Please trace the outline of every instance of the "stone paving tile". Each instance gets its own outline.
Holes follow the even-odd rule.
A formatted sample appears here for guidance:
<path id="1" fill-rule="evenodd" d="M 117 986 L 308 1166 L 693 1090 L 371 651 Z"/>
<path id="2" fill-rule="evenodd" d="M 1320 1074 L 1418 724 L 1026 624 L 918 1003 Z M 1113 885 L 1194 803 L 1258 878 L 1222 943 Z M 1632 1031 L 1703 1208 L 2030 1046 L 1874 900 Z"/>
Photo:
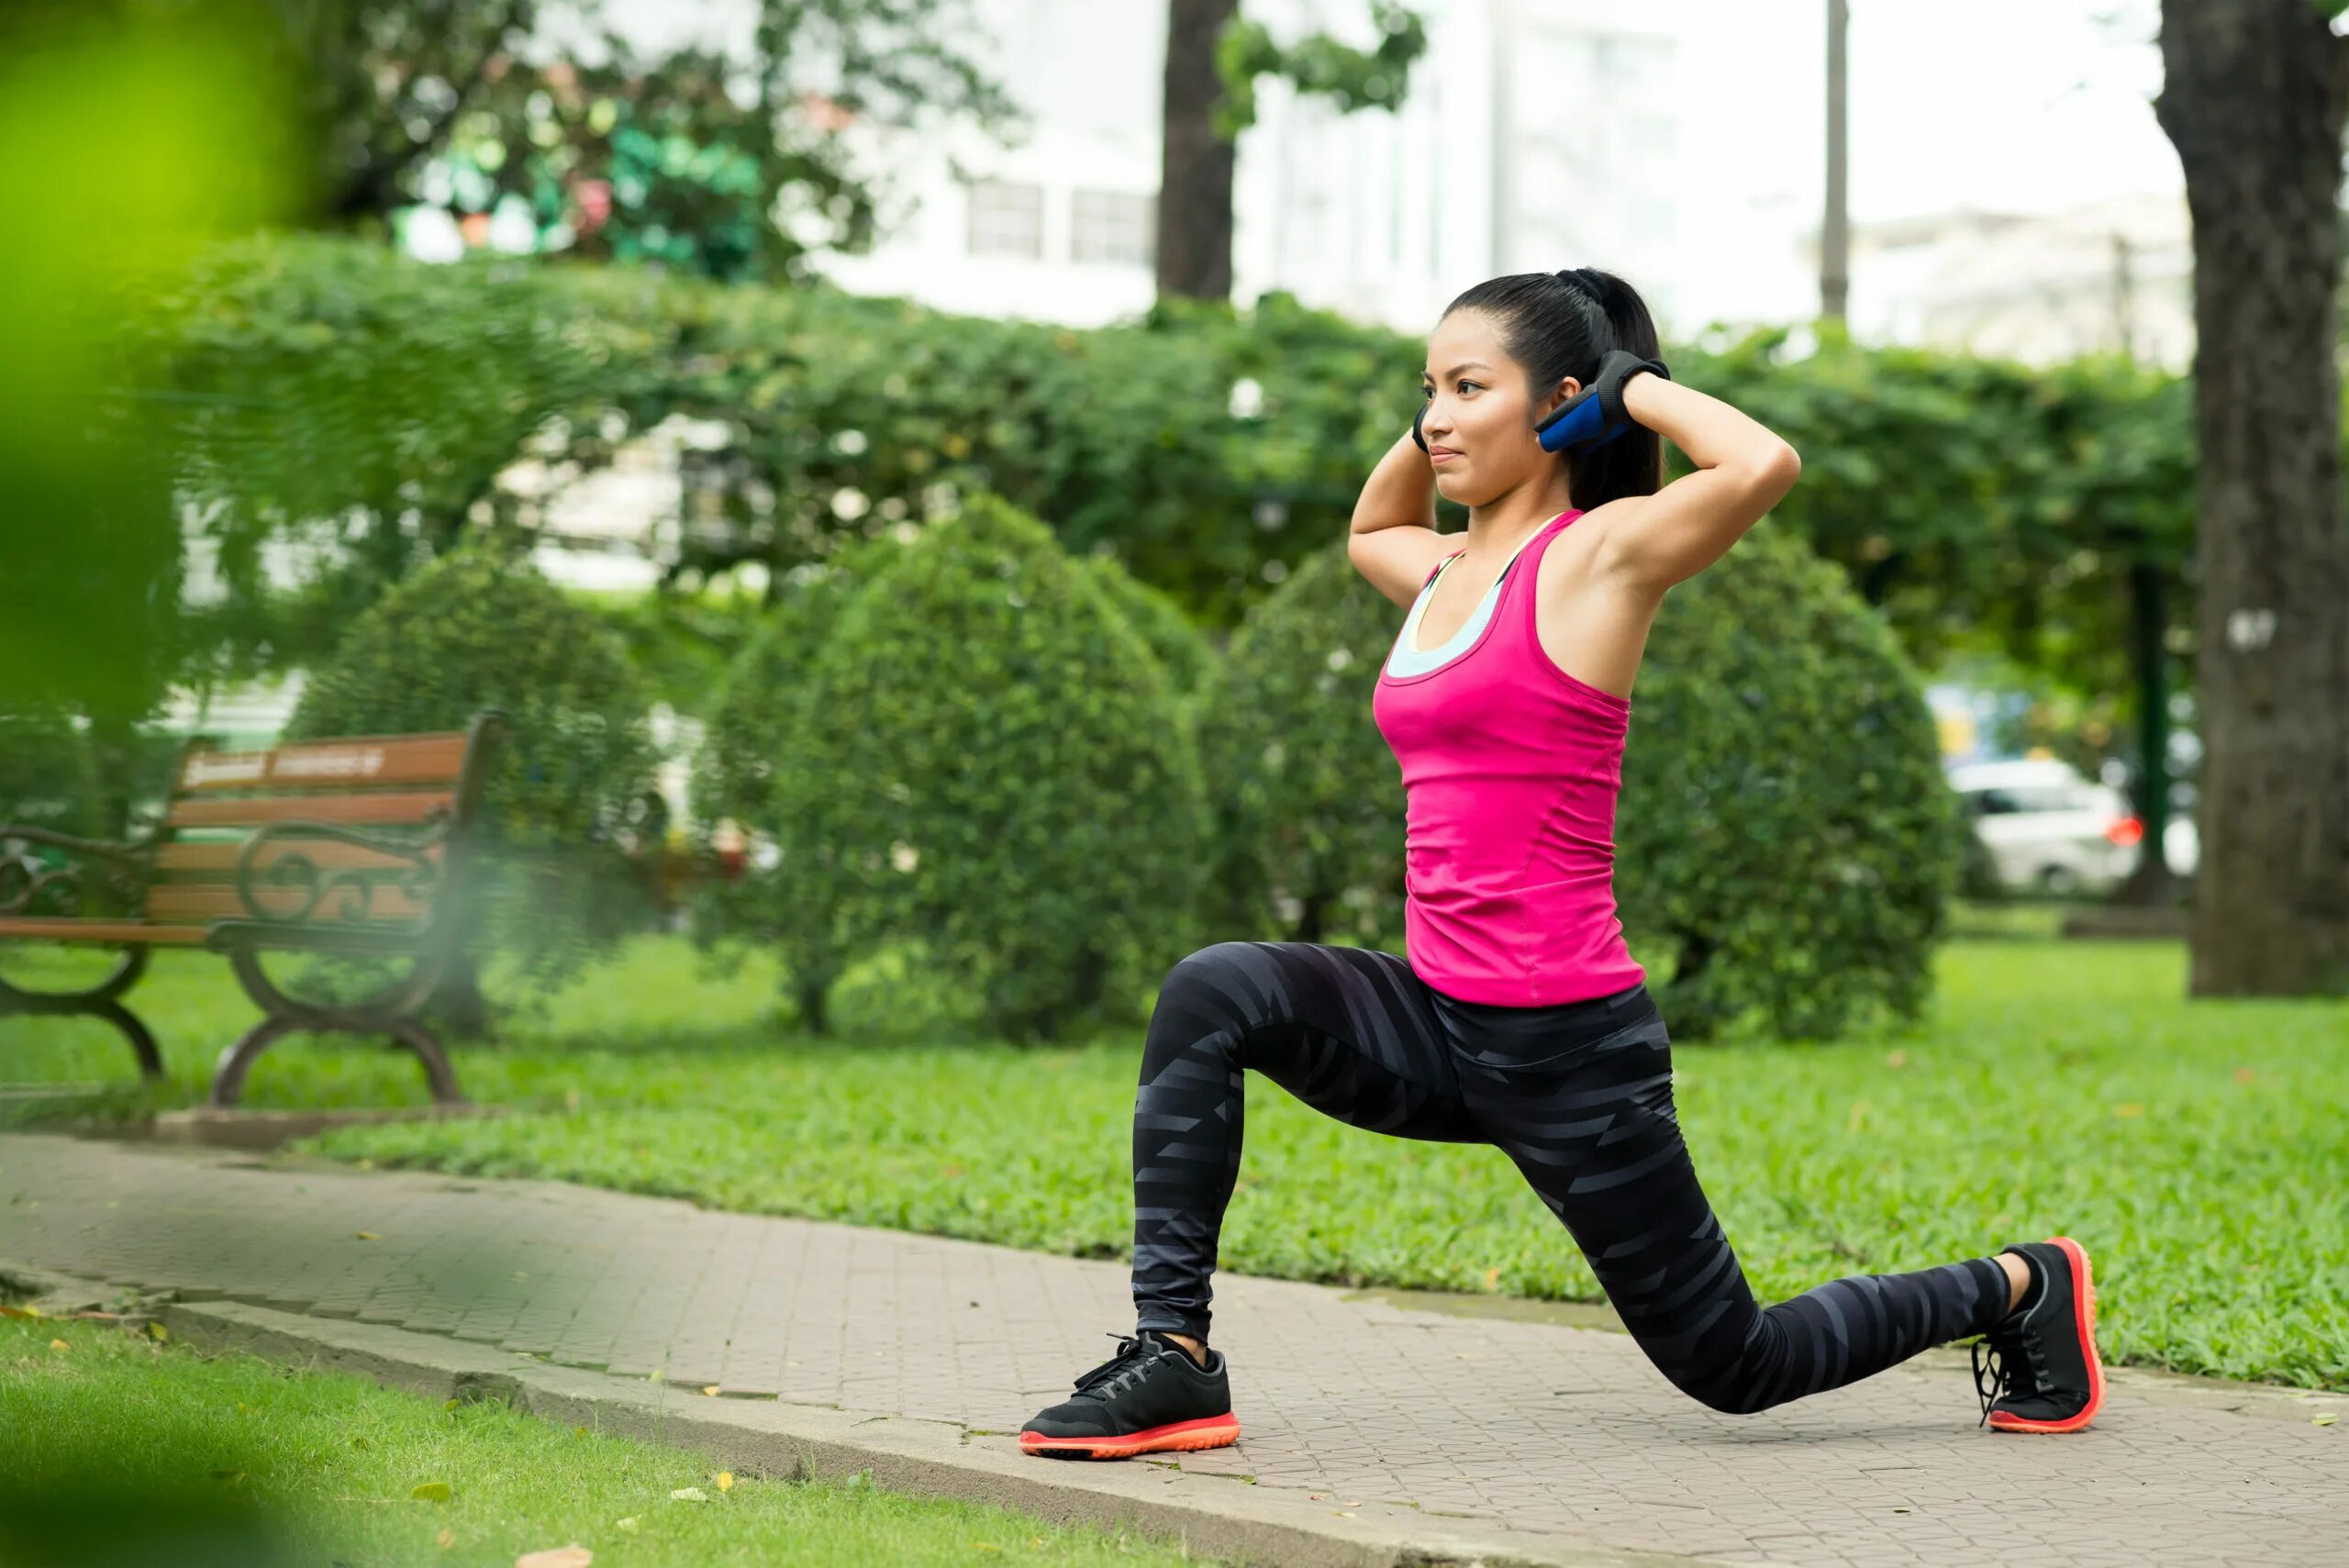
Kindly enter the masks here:
<path id="1" fill-rule="evenodd" d="M 1923 1357 L 1864 1383 L 1748 1418 L 1717 1414 L 1678 1395 L 1620 1333 L 1426 1312 L 1298 1283 L 1226 1277 L 1218 1280 L 1218 1344 L 1230 1355 L 1241 1442 L 1180 1460 L 1184 1469 L 1324 1494 L 1332 1507 L 1368 1498 L 1626 1549 L 1764 1564 L 1976 1564 L 1993 1558 L 2057 1564 L 2349 1563 L 2349 1423 L 2318 1429 L 2308 1417 L 2349 1404 L 2118 1372 L 2096 1428 L 2061 1440 L 1987 1431 L 1964 1366 Z M 818 1222 L 707 1213 L 681 1204 L 564 1186 L 331 1169 L 269 1170 L 247 1156 L 0 1135 L 0 1262 L 481 1340 L 562 1362 L 843 1409 L 955 1422 L 1000 1440 L 1110 1351 L 1132 1315 L 1124 1266 Z"/>

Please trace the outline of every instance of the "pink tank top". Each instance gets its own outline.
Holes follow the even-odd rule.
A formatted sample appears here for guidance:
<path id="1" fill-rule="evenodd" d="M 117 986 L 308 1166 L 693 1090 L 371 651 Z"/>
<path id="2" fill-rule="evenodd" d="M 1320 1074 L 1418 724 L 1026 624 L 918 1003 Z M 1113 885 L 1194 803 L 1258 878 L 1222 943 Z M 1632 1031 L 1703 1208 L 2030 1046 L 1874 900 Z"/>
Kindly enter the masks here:
<path id="1" fill-rule="evenodd" d="M 1412 971 L 1430 986 L 1462 1001 L 1517 1006 L 1552 1006 L 1618 993 L 1645 979 L 1626 948 L 1612 891 L 1613 828 L 1631 704 L 1561 671 L 1539 643 L 1535 616 L 1540 560 L 1551 541 L 1583 513 L 1571 509 L 1542 528 L 1506 568 L 1490 617 L 1471 645 L 1423 673 L 1397 674 L 1412 663 L 1402 641 L 1418 625 L 1407 620 L 1374 692 L 1373 717 L 1397 760 L 1406 789 L 1406 950 Z"/>

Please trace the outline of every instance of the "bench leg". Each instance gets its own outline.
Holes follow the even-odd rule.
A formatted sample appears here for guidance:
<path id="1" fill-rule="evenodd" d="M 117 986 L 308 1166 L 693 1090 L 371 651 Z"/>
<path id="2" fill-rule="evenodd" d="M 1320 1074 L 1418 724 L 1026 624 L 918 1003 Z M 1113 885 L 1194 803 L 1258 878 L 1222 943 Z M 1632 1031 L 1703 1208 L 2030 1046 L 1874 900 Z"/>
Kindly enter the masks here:
<path id="1" fill-rule="evenodd" d="M 452 1067 L 434 1034 L 415 1018 L 405 1018 L 393 1024 L 390 1028 L 395 1039 L 416 1053 L 423 1064 L 435 1102 L 442 1106 L 462 1105 L 467 1102 L 459 1089 Z"/>
<path id="2" fill-rule="evenodd" d="M 0 1017 L 16 1015 L 100 1018 L 112 1024 L 127 1038 L 137 1057 L 142 1076 L 150 1083 L 162 1079 L 165 1071 L 155 1039 L 141 1020 L 118 1000 L 146 972 L 151 950 L 139 945 L 125 951 L 115 971 L 96 985 L 73 994 L 26 992 L 0 978 Z"/>
<path id="3" fill-rule="evenodd" d="M 224 1051 L 217 1065 L 208 1102 L 216 1108 L 229 1108 L 239 1104 L 246 1076 L 253 1062 L 281 1036 L 305 1029 L 337 1028 L 316 1020 L 281 1017 L 263 1019 Z M 381 1026 L 421 1060 L 435 1103 L 443 1106 L 466 1104 L 451 1064 L 437 1039 L 422 1024 L 409 1018 L 391 1020 Z"/>
<path id="4" fill-rule="evenodd" d="M 231 1108 L 239 1101 L 246 1074 L 254 1060 L 281 1036 L 302 1027 L 296 1020 L 284 1018 L 270 1018 L 254 1026 L 223 1051 L 217 1062 L 208 1100 L 214 1108 Z"/>
<path id="5" fill-rule="evenodd" d="M 107 999 L 91 1007 L 91 1013 L 114 1024 L 128 1039 L 138 1059 L 142 1076 L 151 1083 L 164 1077 L 164 1068 L 155 1039 L 140 1019 L 117 1000 Z"/>

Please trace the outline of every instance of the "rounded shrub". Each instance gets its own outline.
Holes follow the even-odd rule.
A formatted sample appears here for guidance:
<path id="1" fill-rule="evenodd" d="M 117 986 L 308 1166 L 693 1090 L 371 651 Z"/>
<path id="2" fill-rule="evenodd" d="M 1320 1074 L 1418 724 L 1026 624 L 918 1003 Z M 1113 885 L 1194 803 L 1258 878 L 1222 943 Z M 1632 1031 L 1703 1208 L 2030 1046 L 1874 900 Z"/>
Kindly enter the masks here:
<path id="1" fill-rule="evenodd" d="M 810 875 L 829 884 L 845 939 L 861 949 L 918 940 L 935 970 L 964 989 L 984 1029 L 1015 1041 L 1063 1039 L 1074 1029 L 1131 1019 L 1138 1001 L 1192 946 L 1203 827 L 1199 770 L 1160 665 L 1087 573 L 1070 561 L 1041 521 L 985 495 L 926 528 L 853 595 L 816 655 L 808 684 L 803 762 L 776 773 L 780 817 L 801 834 Z"/>
<path id="2" fill-rule="evenodd" d="M 569 599 L 525 562 L 483 541 L 441 557 L 354 618 L 328 662 L 313 673 L 287 726 L 287 739 L 461 729 L 479 708 L 502 708 L 512 724 L 488 779 L 484 851 L 468 950 L 494 949 L 515 959 L 518 978 L 546 985 L 574 975 L 589 958 L 650 919 L 650 906 L 629 857 L 647 825 L 658 754 L 650 738 L 643 693 L 617 636 L 593 611 Z"/>
<path id="3" fill-rule="evenodd" d="M 1404 793 L 1398 767 L 1371 719 L 1371 694 L 1404 613 L 1364 579 L 1340 542 L 1308 556 L 1275 594 L 1252 609 L 1237 629 L 1201 696 L 1200 747 L 1213 790 L 1214 902 L 1208 912 L 1218 939 L 1399 940 L 1403 887 Z"/>
<path id="4" fill-rule="evenodd" d="M 1616 833 L 1618 902 L 1636 954 L 1650 966 L 1659 1005 L 1677 1038 L 1756 1029 L 1796 1039 L 1831 1036 L 1876 1004 L 1912 1018 L 1929 989 L 1931 958 L 1962 862 L 1964 833 L 1920 684 L 1887 627 L 1859 600 L 1838 570 L 1810 554 L 1798 539 L 1765 527 L 1746 537 L 1724 560 L 1670 593 L 1654 623 L 1638 684 Z"/>
<path id="5" fill-rule="evenodd" d="M 1214 665 L 1214 651 L 1171 595 L 1140 580 L 1113 556 L 1096 553 L 1074 558 L 1080 566 L 1092 573 L 1096 584 L 1159 662 L 1175 695 L 1186 699 L 1200 691 Z"/>
<path id="6" fill-rule="evenodd" d="M 783 583 L 752 638 L 729 667 L 709 708 L 688 787 L 696 833 L 705 850 L 721 821 L 768 841 L 775 852 L 770 864 L 762 855 L 735 882 L 711 881 L 698 892 L 692 913 L 694 939 L 707 950 L 733 938 L 772 947 L 782 960 L 801 1023 L 813 1032 L 827 1032 L 825 995 L 856 955 L 839 931 L 838 887 L 817 851 L 820 824 L 793 820 L 787 808 L 806 796 L 786 796 L 780 785 L 791 769 L 805 765 L 809 740 L 807 719 L 814 662 L 833 636 L 843 610 L 874 574 L 904 547 L 885 537 L 856 543 Z"/>

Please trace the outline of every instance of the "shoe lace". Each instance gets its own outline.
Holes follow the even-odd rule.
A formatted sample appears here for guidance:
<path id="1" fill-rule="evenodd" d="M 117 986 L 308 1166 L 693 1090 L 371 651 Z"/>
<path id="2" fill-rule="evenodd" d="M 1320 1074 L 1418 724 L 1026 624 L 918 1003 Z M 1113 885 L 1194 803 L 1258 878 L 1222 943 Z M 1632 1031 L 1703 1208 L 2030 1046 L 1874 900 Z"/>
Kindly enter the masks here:
<path id="1" fill-rule="evenodd" d="M 1113 1330 L 1104 1332 L 1119 1341 L 1118 1351 L 1110 1359 L 1079 1375 L 1074 1385 L 1078 1395 L 1089 1394 L 1104 1401 L 1148 1377 L 1156 1364 L 1158 1352 L 1144 1344 L 1139 1335 L 1121 1335 Z"/>
<path id="2" fill-rule="evenodd" d="M 2031 1397 L 2052 1385 L 2043 1347 L 2037 1337 L 2011 1328 L 2000 1328 L 1972 1342 L 1971 1358 L 1982 1414 L 1977 1426 L 1984 1425 L 1995 1404 Z"/>

